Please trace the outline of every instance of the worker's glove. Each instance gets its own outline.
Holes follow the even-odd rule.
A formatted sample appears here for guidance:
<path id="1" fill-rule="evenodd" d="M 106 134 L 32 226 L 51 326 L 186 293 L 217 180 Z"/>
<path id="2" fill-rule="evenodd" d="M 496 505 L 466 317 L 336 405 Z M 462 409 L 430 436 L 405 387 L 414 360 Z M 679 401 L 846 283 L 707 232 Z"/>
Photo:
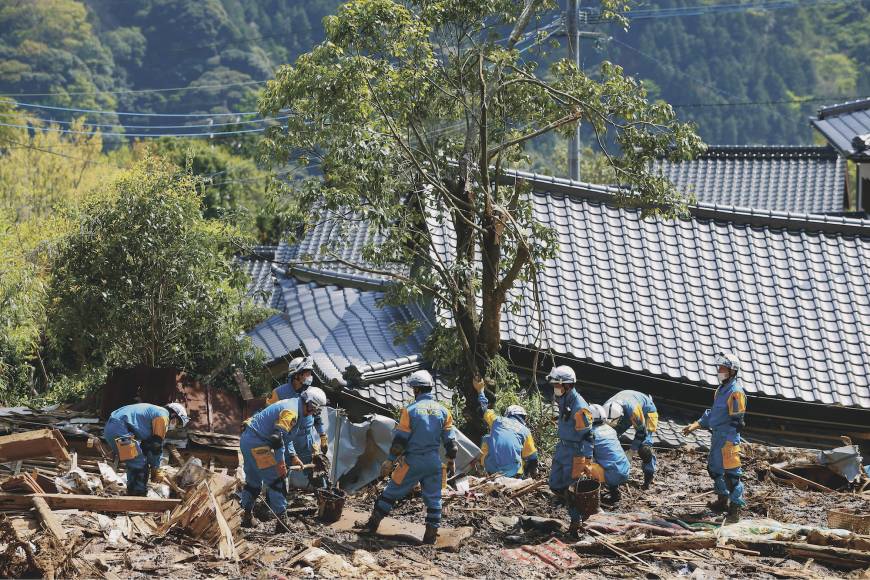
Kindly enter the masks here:
<path id="1" fill-rule="evenodd" d="M 165 476 L 165 472 L 162 468 L 156 467 L 152 467 L 150 471 L 150 480 L 153 482 L 162 482 Z"/>
<path id="2" fill-rule="evenodd" d="M 454 477 L 456 474 L 456 469 L 455 460 L 451 459 L 449 459 L 446 464 L 447 470 L 447 477 L 450 478 Z"/>
<path id="3" fill-rule="evenodd" d="M 698 421 L 696 421 L 685 427 L 682 431 L 683 436 L 684 435 L 688 435 L 701 427 Z"/>
<path id="4" fill-rule="evenodd" d="M 637 452 L 635 449 L 631 448 L 626 452 L 628 459 L 632 459 L 636 454 L 637 456 Z"/>
<path id="5" fill-rule="evenodd" d="M 328 438 L 326 434 L 325 433 L 320 435 L 320 449 L 321 453 L 325 455 L 328 451 Z"/>
<path id="6" fill-rule="evenodd" d="M 480 393 L 484 390 L 485 384 L 484 380 L 483 379 L 479 377 L 475 377 L 472 381 L 473 387 L 478 393 Z"/>
<path id="7" fill-rule="evenodd" d="M 283 448 L 283 440 L 280 434 L 272 434 L 269 439 L 269 446 L 275 450 Z"/>
<path id="8" fill-rule="evenodd" d="M 538 471 L 538 459 L 534 459 L 526 462 L 524 471 L 526 476 L 531 479 L 535 479 L 537 475 Z"/>
<path id="9" fill-rule="evenodd" d="M 305 465 L 297 455 L 293 455 L 291 456 L 290 457 L 290 462 L 291 466 L 296 466 L 301 467 Z"/>
<path id="10" fill-rule="evenodd" d="M 579 468 L 579 478 L 592 478 L 593 476 L 591 468 L 593 462 L 591 457 L 581 457 L 578 462 Z"/>
<path id="11" fill-rule="evenodd" d="M 382 463 L 380 471 L 380 478 L 386 478 L 391 474 L 394 467 L 394 462 L 390 460 L 387 460 Z"/>
<path id="12" fill-rule="evenodd" d="M 279 477 L 282 478 L 286 477 L 288 473 L 288 469 L 286 463 L 282 461 L 278 463 L 276 467 L 277 471 Z"/>

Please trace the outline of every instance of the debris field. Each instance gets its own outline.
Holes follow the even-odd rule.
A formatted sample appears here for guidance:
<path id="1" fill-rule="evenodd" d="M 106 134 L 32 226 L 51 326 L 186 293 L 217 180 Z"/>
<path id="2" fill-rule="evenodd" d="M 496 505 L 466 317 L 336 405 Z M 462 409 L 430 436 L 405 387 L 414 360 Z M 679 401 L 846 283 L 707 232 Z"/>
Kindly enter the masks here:
<path id="1" fill-rule="evenodd" d="M 417 492 L 397 505 L 375 536 L 354 527 L 366 518 L 383 484 L 379 481 L 348 497 L 340 521 L 326 524 L 317 518 L 318 506 L 313 492 L 296 489 L 290 499 L 288 528 L 276 534 L 276 521 L 263 501 L 257 503 L 255 529 L 242 529 L 236 493 L 241 484 L 232 468 L 206 464 L 183 449 L 169 450 L 165 482 L 150 485 L 149 497 L 124 497 L 123 468 L 117 469 L 98 439 L 99 425 L 93 420 L 62 431 L 55 428 L 64 412 L 18 421 L 3 417 L 8 435 L 0 437 L 0 577 L 91 578 L 134 578 L 166 574 L 174 578 L 285 577 L 582 578 L 695 577 L 812 578 L 827 577 L 870 578 L 870 481 L 863 474 L 858 482 L 833 488 L 832 477 L 822 482 L 795 473 L 795 456 L 813 457 L 807 450 L 748 444 L 744 466 L 748 505 L 741 522 L 724 526 L 724 517 L 705 508 L 712 496 L 704 452 L 690 448 L 657 450 L 660 470 L 650 491 L 640 490 L 640 464 L 632 465 L 633 481 L 626 486 L 620 502 L 587 519 L 579 539 L 566 536 L 567 510 L 546 486 L 546 468 L 536 481 L 473 474 L 456 480 L 444 493 L 444 526 L 434 547 L 421 545 L 424 509 Z"/>

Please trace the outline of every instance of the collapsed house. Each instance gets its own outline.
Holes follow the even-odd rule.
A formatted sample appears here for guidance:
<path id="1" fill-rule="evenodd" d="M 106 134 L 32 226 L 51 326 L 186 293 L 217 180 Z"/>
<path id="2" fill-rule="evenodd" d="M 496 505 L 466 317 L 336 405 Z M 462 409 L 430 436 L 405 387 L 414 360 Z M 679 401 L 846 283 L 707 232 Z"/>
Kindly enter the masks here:
<path id="1" fill-rule="evenodd" d="M 643 220 L 639 210 L 616 207 L 611 188 L 519 172 L 504 176 L 505 182 L 522 181 L 531 184 L 535 218 L 558 234 L 558 257 L 542 266 L 537 284 L 512 289 L 514 299 L 525 292 L 520 309 L 502 313 L 503 353 L 524 376 L 543 376 L 533 367 L 539 352 L 551 353 L 558 363 L 574 365 L 584 389 L 598 389 L 604 396 L 629 387 L 652 394 L 658 403 L 687 411 L 690 419 L 707 407 L 716 386 L 715 370 L 709 362 L 718 350 L 732 350 L 745 362 L 742 379 L 750 399 L 751 428 L 757 431 L 799 438 L 808 430 L 831 438 L 844 434 L 866 441 L 866 425 L 870 423 L 870 364 L 866 347 L 870 340 L 870 220 L 697 204 L 686 218 L 670 221 Z M 297 247 L 275 247 L 270 267 L 250 259 L 247 264 L 262 277 L 252 282 L 264 301 L 283 310 L 249 332 L 255 344 L 266 352 L 278 374 L 282 361 L 301 348 L 315 359 L 321 380 L 332 387 L 335 395 L 396 409 L 410 399 L 410 389 L 401 389 L 401 378 L 425 364 L 421 350 L 435 313 L 416 305 L 377 308 L 386 280 L 346 266 L 364 263 L 360 248 L 379 234 L 360 224 L 340 246 L 331 234 L 338 225 L 324 218 Z M 429 226 L 443 260 L 450 261 L 451 233 L 442 220 L 432 219 Z M 393 324 L 419 320 L 419 330 L 407 341 L 396 345 Z M 341 262 L 331 262 L 319 252 L 326 241 Z M 304 268 L 294 264 L 299 256 L 306 256 Z"/>

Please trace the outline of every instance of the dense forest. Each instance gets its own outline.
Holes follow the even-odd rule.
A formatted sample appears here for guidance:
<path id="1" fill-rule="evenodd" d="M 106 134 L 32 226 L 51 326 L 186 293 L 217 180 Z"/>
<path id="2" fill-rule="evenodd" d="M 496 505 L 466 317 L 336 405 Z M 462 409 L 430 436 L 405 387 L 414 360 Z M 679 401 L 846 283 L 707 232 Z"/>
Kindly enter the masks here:
<path id="1" fill-rule="evenodd" d="M 8 0 L 0 8 L 0 93 L 26 104 L 107 111 L 87 115 L 104 133 L 153 134 L 179 131 L 166 127 L 211 125 L 216 132 L 259 128 L 253 117 L 173 118 L 173 122 L 135 115 L 115 115 L 111 111 L 174 114 L 253 112 L 256 92 L 279 64 L 291 61 L 323 37 L 321 19 L 337 7 L 337 0 Z M 708 0 L 652 0 L 635 5 L 637 15 L 626 32 L 614 23 L 596 23 L 594 8 L 584 8 L 589 21 L 583 28 L 601 36 L 581 42 L 584 66 L 593 71 L 602 59 L 613 60 L 644 81 L 652 94 L 674 104 L 682 116 L 696 122 L 707 143 L 733 144 L 813 142 L 805 117 L 823 104 L 870 94 L 870 0 L 795 0 L 795 6 L 763 11 L 761 0 L 744 0 L 745 10 L 699 15 L 680 13 L 679 8 L 727 4 Z M 25 107 L 33 117 L 71 121 L 76 111 Z M 543 58 L 550 60 L 562 54 L 556 49 Z M 552 21 L 559 20 L 559 11 L 552 10 Z M 555 33 L 550 40 L 565 41 Z"/>

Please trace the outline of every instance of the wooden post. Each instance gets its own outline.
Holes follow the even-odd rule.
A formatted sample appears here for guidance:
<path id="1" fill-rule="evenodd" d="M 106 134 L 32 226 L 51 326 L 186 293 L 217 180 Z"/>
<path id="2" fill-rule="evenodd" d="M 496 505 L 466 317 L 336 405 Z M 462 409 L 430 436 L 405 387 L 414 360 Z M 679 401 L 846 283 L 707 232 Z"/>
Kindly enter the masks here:
<path id="1" fill-rule="evenodd" d="M 38 496 L 32 496 L 31 499 L 32 504 L 36 510 L 38 516 L 49 532 L 57 539 L 63 543 L 68 539 L 66 533 L 44 499 Z"/>

